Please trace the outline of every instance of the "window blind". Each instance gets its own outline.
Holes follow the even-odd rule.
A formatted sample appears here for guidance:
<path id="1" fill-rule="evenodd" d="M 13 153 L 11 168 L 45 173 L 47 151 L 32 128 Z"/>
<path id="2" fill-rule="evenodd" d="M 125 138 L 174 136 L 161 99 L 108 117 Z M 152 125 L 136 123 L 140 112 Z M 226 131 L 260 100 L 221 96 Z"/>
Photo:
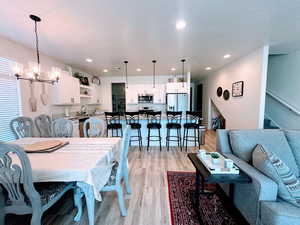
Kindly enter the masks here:
<path id="1" fill-rule="evenodd" d="M 15 137 L 11 130 L 10 125 L 10 121 L 15 118 L 21 115 L 20 99 L 18 83 L 16 79 L 13 75 L 10 65 L 14 62 L 5 58 L 0 58 L 0 141 L 5 141 L 3 142 L 11 141 L 15 139 Z"/>

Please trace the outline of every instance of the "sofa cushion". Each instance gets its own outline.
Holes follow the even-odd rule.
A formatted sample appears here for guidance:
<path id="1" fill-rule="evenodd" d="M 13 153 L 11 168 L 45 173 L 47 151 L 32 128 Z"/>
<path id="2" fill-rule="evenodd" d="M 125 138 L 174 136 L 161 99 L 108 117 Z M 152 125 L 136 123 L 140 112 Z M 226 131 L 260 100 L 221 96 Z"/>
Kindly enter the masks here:
<path id="1" fill-rule="evenodd" d="M 299 172 L 294 156 L 285 136 L 284 132 L 279 130 L 234 130 L 229 133 L 232 150 L 235 155 L 247 162 L 251 162 L 252 156 L 252 152 L 257 144 L 261 144 L 269 150 L 273 152 L 284 162 L 290 167 L 297 176 L 299 176 Z"/>
<path id="2" fill-rule="evenodd" d="M 277 155 L 261 145 L 257 145 L 253 152 L 253 165 L 260 171 L 268 176 L 275 181 L 278 185 L 278 196 L 283 199 L 300 208 L 300 181 L 293 172 Z"/>
<path id="3" fill-rule="evenodd" d="M 300 208 L 296 207 L 289 203 L 281 199 L 276 200 L 278 201 L 262 201 L 261 204 L 261 220 L 263 225 L 299 225 L 300 223 Z"/>
<path id="4" fill-rule="evenodd" d="M 300 171 L 300 130 L 285 130 L 285 134 L 289 144 L 291 148 L 295 158 L 297 166 L 298 166 L 298 170 Z"/>

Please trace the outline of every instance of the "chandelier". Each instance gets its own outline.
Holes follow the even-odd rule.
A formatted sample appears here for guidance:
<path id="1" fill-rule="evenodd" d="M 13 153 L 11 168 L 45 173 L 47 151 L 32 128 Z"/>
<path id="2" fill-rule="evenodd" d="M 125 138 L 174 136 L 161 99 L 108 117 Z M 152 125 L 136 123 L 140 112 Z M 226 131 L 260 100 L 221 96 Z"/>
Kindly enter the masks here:
<path id="1" fill-rule="evenodd" d="M 28 16 L 34 21 L 35 43 L 36 49 L 36 53 L 37 61 L 35 62 L 28 62 L 28 68 L 24 68 L 22 64 L 20 63 L 13 63 L 12 68 L 13 72 L 14 72 L 17 79 L 20 80 L 27 80 L 31 82 L 40 82 L 52 84 L 59 81 L 59 77 L 61 73 L 61 69 L 56 67 L 52 67 L 50 72 L 42 72 L 41 69 L 40 59 L 39 44 L 37 25 L 38 22 L 41 22 L 41 20 L 38 16 L 32 15 Z"/>

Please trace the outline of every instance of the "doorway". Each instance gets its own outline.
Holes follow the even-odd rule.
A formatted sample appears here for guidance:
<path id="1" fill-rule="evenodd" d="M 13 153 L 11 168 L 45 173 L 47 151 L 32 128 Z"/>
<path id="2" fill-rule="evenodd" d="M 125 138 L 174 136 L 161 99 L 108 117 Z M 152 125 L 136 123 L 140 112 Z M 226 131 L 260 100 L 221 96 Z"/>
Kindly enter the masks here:
<path id="1" fill-rule="evenodd" d="M 112 83 L 112 111 L 115 112 L 125 112 L 126 110 L 126 100 L 125 87 L 125 83 Z"/>

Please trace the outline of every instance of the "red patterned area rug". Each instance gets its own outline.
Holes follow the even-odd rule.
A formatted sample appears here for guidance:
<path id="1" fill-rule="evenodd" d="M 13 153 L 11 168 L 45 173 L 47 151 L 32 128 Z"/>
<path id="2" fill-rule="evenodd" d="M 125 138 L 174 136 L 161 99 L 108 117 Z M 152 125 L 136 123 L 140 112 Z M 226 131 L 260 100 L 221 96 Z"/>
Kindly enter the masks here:
<path id="1" fill-rule="evenodd" d="M 171 216 L 172 225 L 248 225 L 248 224 L 238 211 L 230 202 L 227 196 L 214 184 L 209 184 L 205 186 L 205 189 L 215 192 L 212 194 L 200 194 L 200 215 L 201 219 L 198 218 L 195 209 L 195 202 L 194 198 L 195 194 L 195 173 L 191 172 L 182 172 L 168 171 L 167 173 L 169 192 L 169 197 Z"/>

